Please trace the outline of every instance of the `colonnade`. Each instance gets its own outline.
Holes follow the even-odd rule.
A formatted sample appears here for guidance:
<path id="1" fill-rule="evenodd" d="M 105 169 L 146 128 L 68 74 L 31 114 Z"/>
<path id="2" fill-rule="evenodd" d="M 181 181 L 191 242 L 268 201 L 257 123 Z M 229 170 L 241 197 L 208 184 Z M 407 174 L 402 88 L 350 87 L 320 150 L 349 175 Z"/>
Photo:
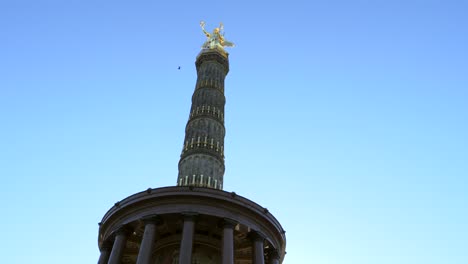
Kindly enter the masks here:
<path id="1" fill-rule="evenodd" d="M 131 232 L 126 226 L 123 226 L 115 232 L 115 237 L 113 242 L 106 242 L 101 246 L 98 264 L 120 264 L 123 253 L 125 249 L 127 239 Z M 136 264 L 151 264 L 152 252 L 156 236 L 156 226 L 159 220 L 158 216 L 152 216 L 141 219 L 145 226 L 142 240 L 140 246 Z M 192 264 L 192 253 L 196 220 L 196 214 L 188 213 L 183 215 L 183 222 L 182 237 L 180 247 L 179 264 Z M 222 264 L 234 264 L 234 229 L 237 223 L 229 219 L 224 219 L 222 223 L 222 243 L 221 247 L 222 257 Z M 265 260 L 264 243 L 265 237 L 257 231 L 252 231 L 247 235 L 252 242 L 252 264 L 265 264 Z M 267 252 L 268 258 L 268 264 L 280 264 L 280 256 L 278 251 L 270 248 Z"/>

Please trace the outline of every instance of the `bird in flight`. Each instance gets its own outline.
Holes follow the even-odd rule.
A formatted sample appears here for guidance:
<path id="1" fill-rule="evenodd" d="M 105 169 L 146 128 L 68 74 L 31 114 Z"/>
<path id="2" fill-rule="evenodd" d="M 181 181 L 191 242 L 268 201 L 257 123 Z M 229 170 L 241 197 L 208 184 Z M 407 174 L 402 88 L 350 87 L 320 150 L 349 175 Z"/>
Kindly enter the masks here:
<path id="1" fill-rule="evenodd" d="M 181 66 L 178 66 L 178 70 L 182 69 L 181 68 Z"/>

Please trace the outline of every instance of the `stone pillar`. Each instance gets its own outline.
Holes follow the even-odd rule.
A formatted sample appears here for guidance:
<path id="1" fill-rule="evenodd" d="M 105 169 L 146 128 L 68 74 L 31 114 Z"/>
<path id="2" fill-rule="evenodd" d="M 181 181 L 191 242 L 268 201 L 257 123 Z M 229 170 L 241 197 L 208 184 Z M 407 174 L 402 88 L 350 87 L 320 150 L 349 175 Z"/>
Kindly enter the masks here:
<path id="1" fill-rule="evenodd" d="M 137 259 L 137 263 L 135 264 L 150 264 L 152 255 L 152 251 L 155 239 L 156 233 L 156 227 L 158 219 L 157 216 L 153 216 L 145 218 L 142 219 L 145 225 L 145 228 Z"/>
<path id="2" fill-rule="evenodd" d="M 126 242 L 129 231 L 126 227 L 121 227 L 116 233 L 115 241 L 114 242 L 110 256 L 108 263 L 109 264 L 120 264 L 121 262 L 121 258 L 126 245 Z"/>
<path id="3" fill-rule="evenodd" d="M 180 264 L 191 264 L 193 242 L 195 226 L 195 222 L 196 214 L 192 213 L 185 213 L 184 216 L 183 228 L 181 244 L 180 248 L 179 263 Z"/>
<path id="4" fill-rule="evenodd" d="M 253 231 L 249 234 L 252 241 L 252 264 L 264 264 L 264 236 L 259 233 L 260 232 Z"/>
<path id="5" fill-rule="evenodd" d="M 224 219 L 222 223 L 223 227 L 223 234 L 222 255 L 222 264 L 234 264 L 234 235 L 233 237 L 234 228 L 236 224 L 237 223 L 232 220 L 228 219 Z"/>
<path id="6" fill-rule="evenodd" d="M 107 264 L 108 262 L 112 247 L 112 244 L 108 242 L 104 242 L 101 247 L 100 250 L 100 256 L 98 262 L 98 264 Z"/>
<path id="7" fill-rule="evenodd" d="M 277 250 L 275 249 L 270 249 L 272 250 L 268 251 L 268 260 L 269 260 L 268 264 L 279 264 L 280 262 L 280 256 Z"/>
<path id="8" fill-rule="evenodd" d="M 204 187 L 212 188 L 216 189 L 221 187 L 214 183 L 222 183 L 225 170 L 224 153 L 224 140 L 225 136 L 224 117 L 225 98 L 224 89 L 225 78 L 229 70 L 229 62 L 227 53 L 223 51 L 215 49 L 203 49 L 197 57 L 196 64 L 197 79 L 194 92 L 192 96 L 192 102 L 191 109 L 185 130 L 185 137 L 182 151 L 178 165 L 179 172 L 177 181 L 183 185 L 199 185 L 198 182 Z M 195 184 L 193 181 L 192 175 L 196 175 Z"/>

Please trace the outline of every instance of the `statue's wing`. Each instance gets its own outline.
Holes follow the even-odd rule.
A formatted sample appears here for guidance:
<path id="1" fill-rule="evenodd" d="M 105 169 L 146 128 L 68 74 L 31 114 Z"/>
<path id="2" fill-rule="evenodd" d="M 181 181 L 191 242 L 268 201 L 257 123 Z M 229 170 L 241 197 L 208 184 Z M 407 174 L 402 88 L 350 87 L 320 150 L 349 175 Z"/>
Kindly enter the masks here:
<path id="1" fill-rule="evenodd" d="M 223 46 L 230 47 L 234 47 L 235 46 L 234 43 L 233 43 L 229 41 L 224 41 L 223 44 Z"/>
<path id="2" fill-rule="evenodd" d="M 208 39 L 207 41 L 204 42 L 202 46 L 202 48 L 209 48 L 210 44 Z"/>

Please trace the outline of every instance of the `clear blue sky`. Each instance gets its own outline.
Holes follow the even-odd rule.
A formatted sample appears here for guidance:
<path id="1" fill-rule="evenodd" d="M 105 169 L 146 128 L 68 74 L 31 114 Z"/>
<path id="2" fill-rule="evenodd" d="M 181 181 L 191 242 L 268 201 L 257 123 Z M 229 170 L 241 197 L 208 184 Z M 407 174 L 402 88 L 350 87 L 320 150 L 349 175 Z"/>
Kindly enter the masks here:
<path id="1" fill-rule="evenodd" d="M 297 1 L 121 1 L 42 1 L 2 0 L 0 4 L 0 169 L 2 191 L 0 195 L 3 263 L 68 264 L 94 263 L 98 260 L 97 224 L 106 211 L 117 201 L 147 188 L 175 185 L 179 157 L 196 77 L 194 62 L 204 38 L 198 23 L 203 19 L 210 30 L 221 21 L 225 24 L 226 37 L 238 46 L 230 50 L 230 72 L 226 80 L 226 171 L 224 188 L 249 198 L 268 208 L 279 220 L 287 232 L 287 255 L 283 264 L 311 263 L 324 264 L 467 264 L 468 257 L 468 1 Z"/>

